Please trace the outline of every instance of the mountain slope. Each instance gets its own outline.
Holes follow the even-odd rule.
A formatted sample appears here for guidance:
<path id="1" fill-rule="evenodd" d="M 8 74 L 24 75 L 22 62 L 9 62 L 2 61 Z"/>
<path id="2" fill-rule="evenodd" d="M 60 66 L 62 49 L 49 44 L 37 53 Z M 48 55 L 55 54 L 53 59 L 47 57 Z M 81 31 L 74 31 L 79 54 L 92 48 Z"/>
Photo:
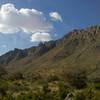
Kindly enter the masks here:
<path id="1" fill-rule="evenodd" d="M 91 75 L 89 76 L 99 77 L 100 75 L 100 35 L 100 26 L 93 26 L 88 28 L 79 30 L 75 30 L 71 32 L 66 35 L 61 39 L 54 41 L 47 42 L 43 44 L 44 43 L 40 43 L 40 45 L 38 46 L 23 50 L 16 49 L 13 51 L 11 51 L 6 54 L 1 56 L 0 59 L 0 65 L 6 68 L 9 72 L 22 71 L 26 73 L 35 73 L 35 72 L 40 74 L 43 76 L 45 76 L 49 74 L 63 74 L 65 71 L 68 72 L 72 70 L 77 70 L 82 69 L 87 70 L 87 72 Z"/>

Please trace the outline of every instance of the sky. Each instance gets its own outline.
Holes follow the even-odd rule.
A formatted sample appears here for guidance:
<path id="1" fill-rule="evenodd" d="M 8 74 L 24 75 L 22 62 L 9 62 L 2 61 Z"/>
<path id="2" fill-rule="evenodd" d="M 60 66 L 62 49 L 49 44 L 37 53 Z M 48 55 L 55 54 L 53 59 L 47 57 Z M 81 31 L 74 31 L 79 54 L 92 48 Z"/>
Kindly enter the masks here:
<path id="1" fill-rule="evenodd" d="M 36 45 L 40 42 L 48 41 L 57 39 L 62 37 L 66 34 L 74 29 L 78 29 L 88 27 L 94 25 L 100 25 L 100 0 L 0 0 L 0 55 L 1 55 L 15 48 L 19 48 L 21 49 L 28 48 L 32 46 Z"/>

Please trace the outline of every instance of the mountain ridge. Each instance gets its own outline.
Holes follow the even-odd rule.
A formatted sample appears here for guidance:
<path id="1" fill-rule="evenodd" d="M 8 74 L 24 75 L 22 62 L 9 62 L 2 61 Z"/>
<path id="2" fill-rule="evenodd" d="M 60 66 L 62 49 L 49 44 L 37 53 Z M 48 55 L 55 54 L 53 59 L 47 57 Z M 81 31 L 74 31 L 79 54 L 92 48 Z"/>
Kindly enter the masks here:
<path id="1" fill-rule="evenodd" d="M 8 52 L 7 54 L 3 55 L 0 58 L 0 62 L 1 66 L 5 67 L 9 73 L 10 72 L 22 71 L 25 73 L 38 73 L 42 75 L 43 77 L 49 74 L 63 74 L 64 71 L 70 71 L 74 69 L 79 70 L 79 69 L 83 69 L 91 72 L 91 71 L 95 71 L 96 72 L 92 72 L 96 75 L 97 78 L 99 75 L 100 67 L 99 68 L 100 58 L 100 26 L 93 26 L 85 29 L 77 30 L 72 31 L 67 34 L 62 38 L 54 41 L 44 42 L 46 43 L 40 43 L 39 46 L 32 47 L 24 50 L 16 49 L 13 51 Z M 6 61 L 5 61 L 7 58 L 8 56 L 8 58 L 8 62 Z M 12 60 L 11 61 L 9 58 L 11 56 Z M 7 56 L 5 60 L 5 56 L 6 55 L 8 55 Z M 7 63 L 4 63 L 3 65 L 2 61 Z M 2 60 L 3 58 L 4 60 Z M 9 59 L 10 61 L 9 63 Z M 99 70 L 97 70 L 98 68 Z M 12 56 L 13 55 L 15 56 Z"/>

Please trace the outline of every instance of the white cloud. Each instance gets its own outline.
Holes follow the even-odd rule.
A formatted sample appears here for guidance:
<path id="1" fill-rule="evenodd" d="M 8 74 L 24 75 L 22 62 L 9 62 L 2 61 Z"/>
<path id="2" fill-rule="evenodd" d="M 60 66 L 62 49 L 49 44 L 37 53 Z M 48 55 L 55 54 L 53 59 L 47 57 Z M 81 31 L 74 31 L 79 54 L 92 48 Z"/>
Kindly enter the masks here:
<path id="1" fill-rule="evenodd" d="M 50 12 L 49 15 L 52 19 L 52 20 L 57 21 L 61 21 L 62 22 L 63 21 L 61 15 L 57 12 Z"/>
<path id="2" fill-rule="evenodd" d="M 49 33 L 42 33 L 38 32 L 34 34 L 33 34 L 31 38 L 31 41 L 34 42 L 46 41 L 50 41 L 51 39 L 51 37 Z"/>
<path id="3" fill-rule="evenodd" d="M 43 13 L 44 12 L 37 11 L 39 10 L 31 9 L 23 8 L 19 9 L 15 8 L 16 7 L 12 4 L 8 3 L 9 4 L 5 4 L 1 6 L 0 11 L 0 32 L 5 34 L 9 34 L 21 31 L 23 31 L 27 33 L 34 33 L 38 31 L 39 32 L 44 32 L 42 33 L 49 32 L 52 28 L 52 24 L 46 20 L 46 18 Z"/>

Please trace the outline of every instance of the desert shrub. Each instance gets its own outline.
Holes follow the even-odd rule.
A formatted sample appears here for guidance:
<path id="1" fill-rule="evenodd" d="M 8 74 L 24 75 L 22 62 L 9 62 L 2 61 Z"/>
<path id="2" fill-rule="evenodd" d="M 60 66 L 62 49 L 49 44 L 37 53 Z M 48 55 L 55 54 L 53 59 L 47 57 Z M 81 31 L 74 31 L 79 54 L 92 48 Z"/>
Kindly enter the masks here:
<path id="1" fill-rule="evenodd" d="M 2 97 L 2 99 L 0 99 L 1 100 L 15 100 L 15 99 L 12 95 L 12 93 L 8 93 L 7 95 Z"/>
<path id="2" fill-rule="evenodd" d="M 34 82 L 35 81 L 43 79 L 42 78 L 40 74 L 36 73 L 30 73 L 32 74 L 28 73 L 29 74 L 25 75 L 25 79 L 28 81 Z"/>
<path id="3" fill-rule="evenodd" d="M 65 99 L 69 93 L 71 93 L 72 90 L 68 88 L 65 87 L 64 84 L 60 83 L 59 86 L 59 90 L 55 92 L 52 93 L 53 99 L 50 100 L 67 100 Z"/>
<path id="4" fill-rule="evenodd" d="M 19 72 L 15 72 L 17 73 L 10 74 L 8 77 L 8 79 L 13 81 L 16 80 L 24 79 L 23 74 Z"/>
<path id="5" fill-rule="evenodd" d="M 10 91 L 15 92 L 19 92 L 24 91 L 24 92 L 29 90 L 28 87 L 27 88 L 24 84 L 16 82 L 12 84 L 11 84 L 9 88 Z"/>
<path id="6" fill-rule="evenodd" d="M 17 99 L 15 100 L 36 100 L 32 92 L 32 91 L 27 92 L 29 93 L 22 93 L 18 96 L 16 97 Z"/>
<path id="7" fill-rule="evenodd" d="M 65 82 L 59 82 L 58 87 L 59 87 L 59 91 L 56 92 L 54 96 L 54 100 L 64 100 L 66 97 L 72 90 L 63 83 Z"/>
<path id="8" fill-rule="evenodd" d="M 75 88 L 79 89 L 83 88 L 87 86 L 87 79 L 86 72 L 84 71 L 79 70 L 75 71 L 74 70 L 70 72 L 65 74 L 65 77 L 70 86 L 71 86 Z"/>
<path id="9" fill-rule="evenodd" d="M 37 90 L 37 94 L 36 92 L 34 96 L 35 99 L 33 100 L 53 100 L 53 95 L 49 88 L 48 89 L 48 84 L 44 84 L 42 88 L 42 90 Z"/>
<path id="10" fill-rule="evenodd" d="M 4 80 L 1 79 L 0 82 L 0 100 L 4 100 L 4 97 L 6 97 L 8 89 L 8 82 Z M 6 99 L 5 98 L 5 100 L 6 100 Z"/>
<path id="11" fill-rule="evenodd" d="M 48 76 L 47 80 L 48 82 L 59 81 L 60 80 L 58 76 L 54 75 L 49 75 L 51 76 Z"/>
<path id="12" fill-rule="evenodd" d="M 88 100 L 91 100 L 94 96 L 94 92 L 91 87 L 87 92 L 87 95 L 86 96 Z"/>
<path id="13" fill-rule="evenodd" d="M 88 74 L 88 78 L 89 82 L 98 83 L 100 83 L 100 76 L 98 72 L 100 72 L 99 71 L 99 69 L 97 73 L 96 71 L 95 71 L 89 75 Z"/>
<path id="14" fill-rule="evenodd" d="M 98 83 L 94 83 L 94 85 L 95 89 L 100 91 L 100 82 Z"/>
<path id="15" fill-rule="evenodd" d="M 5 77 L 3 76 L 7 74 L 6 70 L 0 66 L 0 78 L 1 78 Z"/>
<path id="16" fill-rule="evenodd" d="M 77 100 L 86 100 L 86 98 L 85 94 L 81 91 L 82 92 L 78 92 L 75 96 L 74 99 Z"/>
<path id="17" fill-rule="evenodd" d="M 75 100 L 99 100 L 100 98 L 99 99 L 100 93 L 96 91 L 95 90 L 93 87 L 88 87 L 85 89 L 81 89 L 80 91 L 76 92 L 75 96 L 74 97 Z"/>

